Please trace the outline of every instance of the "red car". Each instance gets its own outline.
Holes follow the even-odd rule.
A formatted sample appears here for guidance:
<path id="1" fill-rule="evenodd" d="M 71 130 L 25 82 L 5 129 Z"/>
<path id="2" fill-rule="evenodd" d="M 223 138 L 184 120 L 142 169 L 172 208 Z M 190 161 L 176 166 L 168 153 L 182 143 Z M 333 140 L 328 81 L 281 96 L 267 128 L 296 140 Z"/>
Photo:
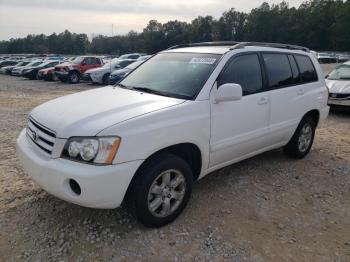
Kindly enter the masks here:
<path id="1" fill-rule="evenodd" d="M 42 79 L 46 81 L 54 81 L 58 80 L 57 78 L 54 74 L 54 67 L 49 67 L 51 68 L 47 68 L 40 70 L 39 71 L 37 77 L 37 79 L 41 80 Z"/>
<path id="2" fill-rule="evenodd" d="M 78 83 L 79 83 L 81 78 L 82 78 L 83 73 L 89 69 L 100 67 L 103 65 L 103 61 L 100 57 L 92 56 L 79 56 L 72 61 L 55 66 L 54 71 L 55 76 L 63 82 Z"/>

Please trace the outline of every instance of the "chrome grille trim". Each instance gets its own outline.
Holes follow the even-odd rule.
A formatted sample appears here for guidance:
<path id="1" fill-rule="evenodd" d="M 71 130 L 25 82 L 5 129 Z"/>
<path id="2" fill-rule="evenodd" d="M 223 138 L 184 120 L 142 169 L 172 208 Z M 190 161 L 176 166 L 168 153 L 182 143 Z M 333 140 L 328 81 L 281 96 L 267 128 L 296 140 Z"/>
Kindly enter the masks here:
<path id="1" fill-rule="evenodd" d="M 52 154 L 53 148 L 56 140 L 56 136 L 55 132 L 45 127 L 37 122 L 33 119 L 29 118 L 27 125 L 26 130 L 27 135 L 29 138 L 35 145 L 46 153 L 50 155 Z"/>

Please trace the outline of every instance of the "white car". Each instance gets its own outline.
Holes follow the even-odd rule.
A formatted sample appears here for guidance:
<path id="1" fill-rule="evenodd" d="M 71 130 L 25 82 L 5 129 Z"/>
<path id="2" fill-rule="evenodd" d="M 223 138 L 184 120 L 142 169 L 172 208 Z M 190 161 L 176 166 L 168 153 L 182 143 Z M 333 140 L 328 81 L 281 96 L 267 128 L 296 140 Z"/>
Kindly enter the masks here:
<path id="1" fill-rule="evenodd" d="M 28 68 L 33 67 L 40 65 L 43 61 L 41 60 L 34 60 L 32 61 L 28 64 L 24 66 L 21 66 L 13 68 L 12 72 L 10 73 L 14 76 L 22 76 L 24 70 Z"/>
<path id="2" fill-rule="evenodd" d="M 336 69 L 326 76 L 326 83 L 329 89 L 329 99 L 328 104 L 332 107 L 342 109 L 340 108 L 349 109 L 350 107 L 350 61 L 340 65 L 336 67 Z"/>
<path id="3" fill-rule="evenodd" d="M 136 61 L 135 59 L 125 59 L 121 60 L 118 58 L 116 58 L 103 65 L 102 67 L 90 69 L 86 71 L 83 75 L 83 80 L 87 81 L 91 81 L 93 83 L 99 84 L 103 84 L 107 85 L 109 81 L 109 77 L 111 73 L 112 72 L 118 69 L 119 69 L 123 68 Z"/>
<path id="4" fill-rule="evenodd" d="M 117 85 L 82 92 L 55 99 L 36 107 L 30 114 L 26 128 L 20 134 L 17 141 L 19 157 L 25 170 L 44 190 L 66 201 L 93 208 L 116 208 L 125 202 L 142 224 L 149 227 L 158 227 L 173 221 L 184 209 L 190 197 L 193 183 L 216 170 L 269 150 L 282 147 L 289 156 L 296 158 L 305 158 L 312 146 L 316 128 L 328 115 L 328 91 L 323 74 L 317 60 L 306 48 L 279 44 L 218 42 L 178 46 L 159 53 L 134 70 Z"/>

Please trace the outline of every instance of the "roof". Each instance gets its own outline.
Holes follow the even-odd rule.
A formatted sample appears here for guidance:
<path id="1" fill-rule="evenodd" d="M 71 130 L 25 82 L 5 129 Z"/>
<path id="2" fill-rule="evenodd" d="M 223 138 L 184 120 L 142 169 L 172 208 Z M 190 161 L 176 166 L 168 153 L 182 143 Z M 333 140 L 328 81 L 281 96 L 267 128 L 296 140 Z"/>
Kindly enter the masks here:
<path id="1" fill-rule="evenodd" d="M 248 49 L 252 51 L 279 51 L 283 52 L 290 51 L 294 51 L 297 53 L 304 52 L 311 52 L 308 48 L 300 46 L 285 44 L 272 43 L 252 42 L 206 42 L 202 43 L 198 43 L 179 45 L 169 48 L 163 52 L 177 52 L 200 53 L 224 54 L 232 50 L 237 50 Z"/>

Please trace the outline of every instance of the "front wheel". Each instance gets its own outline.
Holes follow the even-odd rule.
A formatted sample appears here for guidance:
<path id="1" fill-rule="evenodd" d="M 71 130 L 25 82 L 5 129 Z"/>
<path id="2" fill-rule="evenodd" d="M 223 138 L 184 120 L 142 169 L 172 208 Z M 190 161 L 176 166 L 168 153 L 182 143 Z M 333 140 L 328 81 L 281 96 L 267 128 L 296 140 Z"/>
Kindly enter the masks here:
<path id="1" fill-rule="evenodd" d="M 155 157 L 144 165 L 138 173 L 135 182 L 131 185 L 131 189 L 128 193 L 128 206 L 142 224 L 147 227 L 160 227 L 169 223 L 176 219 L 181 213 L 187 204 L 192 191 L 193 178 L 191 169 L 187 163 L 182 159 L 172 154 L 164 153 Z"/>
<path id="2" fill-rule="evenodd" d="M 316 125 L 314 121 L 311 117 L 307 116 L 305 116 L 301 121 L 298 127 L 289 143 L 284 147 L 284 151 L 288 156 L 299 159 L 304 158 L 309 152 L 310 151 L 313 144 L 315 133 Z"/>
<path id="3" fill-rule="evenodd" d="M 109 83 L 109 78 L 110 74 L 108 73 L 104 75 L 102 81 L 104 85 L 108 85 Z"/>
<path id="4" fill-rule="evenodd" d="M 69 82 L 73 84 L 76 84 L 80 82 L 80 77 L 78 73 L 76 72 L 71 72 L 68 77 L 69 78 Z"/>

